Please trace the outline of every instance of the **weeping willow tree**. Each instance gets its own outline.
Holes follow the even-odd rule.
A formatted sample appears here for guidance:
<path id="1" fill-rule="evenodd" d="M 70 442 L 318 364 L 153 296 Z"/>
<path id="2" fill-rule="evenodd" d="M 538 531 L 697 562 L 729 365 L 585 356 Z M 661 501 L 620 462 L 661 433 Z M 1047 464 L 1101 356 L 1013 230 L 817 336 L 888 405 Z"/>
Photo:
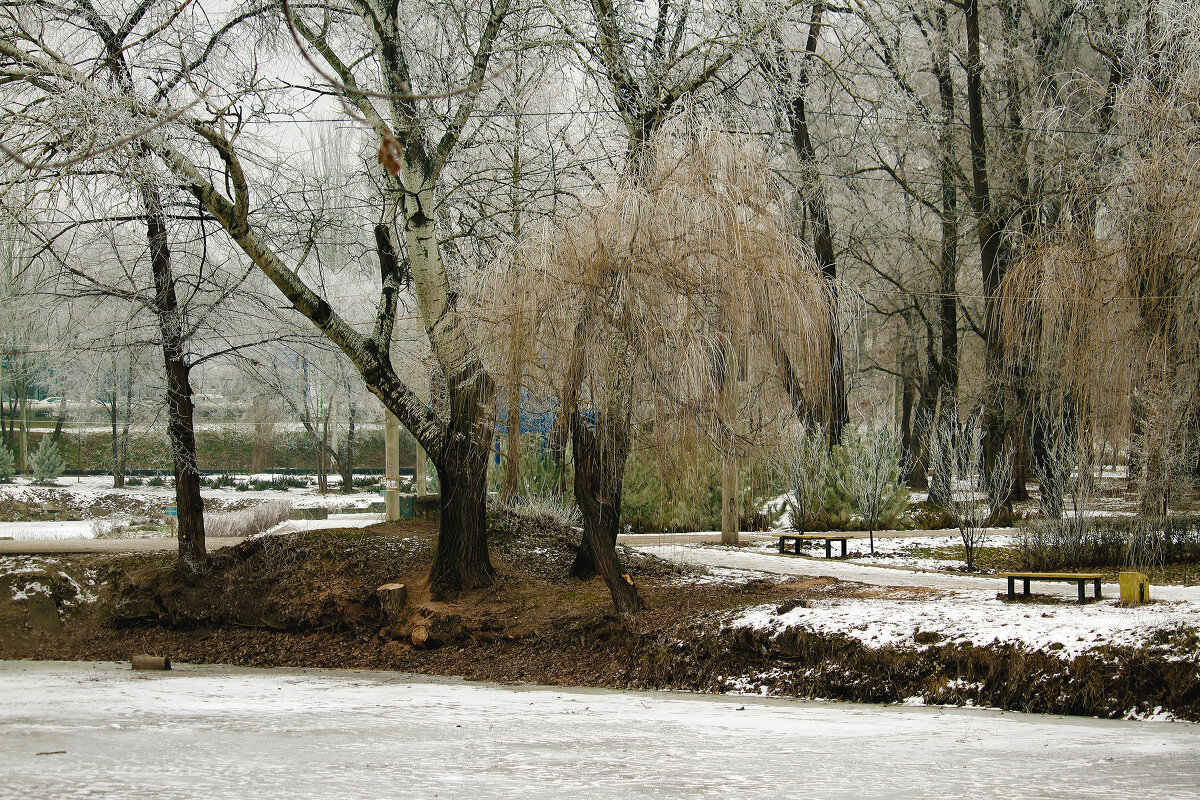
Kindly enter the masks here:
<path id="1" fill-rule="evenodd" d="M 1200 410 L 1200 68 L 1194 55 L 1200 48 L 1194 28 L 1172 28 L 1150 43 L 1157 57 L 1140 61 L 1133 76 L 1105 110 L 1112 115 L 1111 137 L 1098 138 L 1098 148 L 1079 160 L 1105 172 L 1079 182 L 1092 185 L 1064 203 L 1062 217 L 1009 275 L 1004 286 L 1004 321 L 1010 369 L 1028 376 L 1035 400 L 1034 465 L 1042 472 L 1044 492 L 1063 444 L 1047 439 L 1066 436 L 1077 475 L 1093 475 L 1098 439 L 1130 444 L 1130 480 L 1137 483 L 1142 515 L 1164 516 L 1181 477 L 1195 469 L 1195 431 Z"/>
<path id="2" fill-rule="evenodd" d="M 619 613 L 641 608 L 636 586 L 620 564 L 615 546 L 620 523 L 624 474 L 631 449 L 648 447 L 685 470 L 689 454 L 715 447 L 729 469 L 787 428 L 799 407 L 811 416 L 828 413 L 829 321 L 824 280 L 804 242 L 785 227 L 784 197 L 761 152 L 692 115 L 684 113 L 662 128 L 638 155 L 631 176 L 622 177 L 571 218 L 530 238 L 489 276 L 479 308 L 494 332 L 494 364 L 488 368 L 502 385 L 519 383 L 529 395 L 552 397 L 569 430 L 574 461 L 574 494 L 583 516 L 584 538 L 572 573 L 579 577 L 602 574 Z M 525 341 L 520 359 L 513 355 L 514 331 Z"/>

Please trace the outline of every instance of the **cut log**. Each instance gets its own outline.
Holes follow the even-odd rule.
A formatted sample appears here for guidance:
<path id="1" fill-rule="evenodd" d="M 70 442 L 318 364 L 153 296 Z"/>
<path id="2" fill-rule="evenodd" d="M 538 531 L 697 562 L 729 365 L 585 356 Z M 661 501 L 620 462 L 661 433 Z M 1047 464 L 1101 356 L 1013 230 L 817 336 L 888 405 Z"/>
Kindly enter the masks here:
<path id="1" fill-rule="evenodd" d="M 428 628 L 423 625 L 419 625 L 414 627 L 411 633 L 410 638 L 414 647 L 421 649 L 425 649 L 433 646 L 433 641 L 430 636 Z"/>
<path id="2" fill-rule="evenodd" d="M 407 587 L 401 583 L 387 583 L 377 588 L 376 593 L 380 601 L 381 607 L 389 624 L 395 624 L 399 622 L 407 602 Z"/>
<path id="3" fill-rule="evenodd" d="M 171 663 L 169 658 L 143 654 L 133 656 L 132 661 L 132 669 L 137 670 L 171 670 Z"/>

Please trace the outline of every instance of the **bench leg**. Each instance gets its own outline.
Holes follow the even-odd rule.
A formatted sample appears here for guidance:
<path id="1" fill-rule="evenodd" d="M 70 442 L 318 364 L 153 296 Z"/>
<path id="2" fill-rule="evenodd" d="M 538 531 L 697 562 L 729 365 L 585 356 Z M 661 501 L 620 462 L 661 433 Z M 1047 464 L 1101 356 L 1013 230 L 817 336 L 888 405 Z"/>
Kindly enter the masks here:
<path id="1" fill-rule="evenodd" d="M 778 549 L 780 554 L 785 554 L 785 537 L 780 537 L 778 545 Z"/>
<path id="2" fill-rule="evenodd" d="M 1077 582 L 1078 584 L 1078 601 L 1081 605 L 1085 603 L 1085 580 L 1081 580 Z"/>
<path id="3" fill-rule="evenodd" d="M 1008 581 L 1008 599 L 1010 602 L 1015 601 L 1015 578 L 1009 576 Z"/>
<path id="4" fill-rule="evenodd" d="M 1030 579 L 1025 578 L 1027 579 L 1023 579 L 1023 596 L 1027 598 L 1030 597 Z"/>
<path id="5" fill-rule="evenodd" d="M 826 558 L 831 559 L 831 541 L 828 539 L 825 540 Z"/>
<path id="6" fill-rule="evenodd" d="M 841 556 L 843 559 L 847 557 L 847 540 L 843 539 L 841 542 Z"/>
<path id="7" fill-rule="evenodd" d="M 1094 593 L 1097 600 L 1101 598 L 1101 583 L 1100 579 L 1094 579 Z"/>

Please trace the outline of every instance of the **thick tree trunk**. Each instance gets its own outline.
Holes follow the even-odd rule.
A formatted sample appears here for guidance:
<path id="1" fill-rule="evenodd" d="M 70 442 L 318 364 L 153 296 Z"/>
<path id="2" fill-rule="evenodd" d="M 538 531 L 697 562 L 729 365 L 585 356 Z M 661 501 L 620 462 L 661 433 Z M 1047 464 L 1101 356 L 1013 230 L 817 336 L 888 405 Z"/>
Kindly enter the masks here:
<path id="1" fill-rule="evenodd" d="M 615 545 L 620 526 L 622 487 L 628 448 L 627 435 L 624 431 L 601 430 L 598 435 L 575 411 L 570 420 L 575 468 L 574 475 L 575 496 L 581 510 L 584 524 L 584 540 L 571 571 L 572 576 L 587 580 L 598 572 L 603 577 L 609 589 L 616 611 L 620 614 L 635 613 L 644 607 L 632 578 L 622 569 Z"/>
<path id="2" fill-rule="evenodd" d="M 430 453 L 438 473 L 441 517 L 437 547 L 430 575 L 431 596 L 436 600 L 453 600 L 462 591 L 492 585 L 497 577 L 488 553 L 486 530 L 486 478 L 492 431 L 490 415 L 485 413 L 485 403 L 493 396 L 493 384 L 485 372 L 472 370 L 448 382 L 450 417 L 442 447 L 435 453 Z"/>
<path id="3" fill-rule="evenodd" d="M 154 311 L 157 316 L 167 382 L 168 437 L 172 451 L 178 519 L 178 553 L 180 564 L 188 571 L 202 571 L 207 563 L 202 500 L 194 428 L 194 409 L 189 378 L 190 368 L 185 351 L 184 331 L 175 288 L 164 213 L 158 189 L 149 183 L 142 185 L 142 193 L 147 220 L 147 233 L 155 290 Z"/>
<path id="4" fill-rule="evenodd" d="M 985 297 L 984 322 L 985 348 L 985 399 L 981 423 L 983 430 L 983 468 L 988 475 L 1006 447 L 1015 449 L 1013 417 L 1015 403 L 1011 388 L 1003 379 L 1003 351 L 1000 322 L 1000 289 L 1006 268 L 1005 257 L 1001 247 L 1005 223 L 994 206 L 989 183 L 986 130 L 983 108 L 983 67 L 981 53 L 979 0 L 966 0 L 964 7 L 967 38 L 967 59 L 966 66 L 970 148 L 972 167 L 972 201 L 977 218 L 983 288 Z M 1011 481 L 1004 498 L 1006 505 L 1012 492 Z"/>

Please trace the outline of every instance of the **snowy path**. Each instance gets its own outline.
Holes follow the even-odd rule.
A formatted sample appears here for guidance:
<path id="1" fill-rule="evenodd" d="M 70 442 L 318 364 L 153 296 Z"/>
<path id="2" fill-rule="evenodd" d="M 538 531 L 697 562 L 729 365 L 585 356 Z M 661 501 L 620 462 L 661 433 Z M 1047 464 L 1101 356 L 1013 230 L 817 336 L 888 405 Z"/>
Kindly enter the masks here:
<path id="1" fill-rule="evenodd" d="M 240 669 L 190 666 L 167 673 L 135 673 L 114 664 L 0 662 L 0 798 L 31 800 L 92 797 L 216 798 L 381 797 L 503 798 L 774 797 L 872 798 L 877 797 L 1200 797 L 1200 725 L 1117 722 L 981 711 L 956 711 L 674 694 L 498 687 L 380 672 Z"/>
<path id="2" fill-rule="evenodd" d="M 844 561 L 782 555 L 771 553 L 686 545 L 658 545 L 654 546 L 637 546 L 639 550 L 667 559 L 690 564 L 755 571 L 770 574 L 826 577 L 880 586 L 925 587 L 985 592 L 991 595 L 1006 589 L 1006 580 L 995 576 L 963 576 L 856 564 Z M 1153 586 L 1151 592 L 1154 599 L 1200 603 L 1200 586 Z M 1073 584 L 1034 582 L 1034 593 L 1074 596 L 1077 590 Z M 1103 596 L 1111 599 L 1119 596 L 1116 582 L 1103 584 Z"/>

